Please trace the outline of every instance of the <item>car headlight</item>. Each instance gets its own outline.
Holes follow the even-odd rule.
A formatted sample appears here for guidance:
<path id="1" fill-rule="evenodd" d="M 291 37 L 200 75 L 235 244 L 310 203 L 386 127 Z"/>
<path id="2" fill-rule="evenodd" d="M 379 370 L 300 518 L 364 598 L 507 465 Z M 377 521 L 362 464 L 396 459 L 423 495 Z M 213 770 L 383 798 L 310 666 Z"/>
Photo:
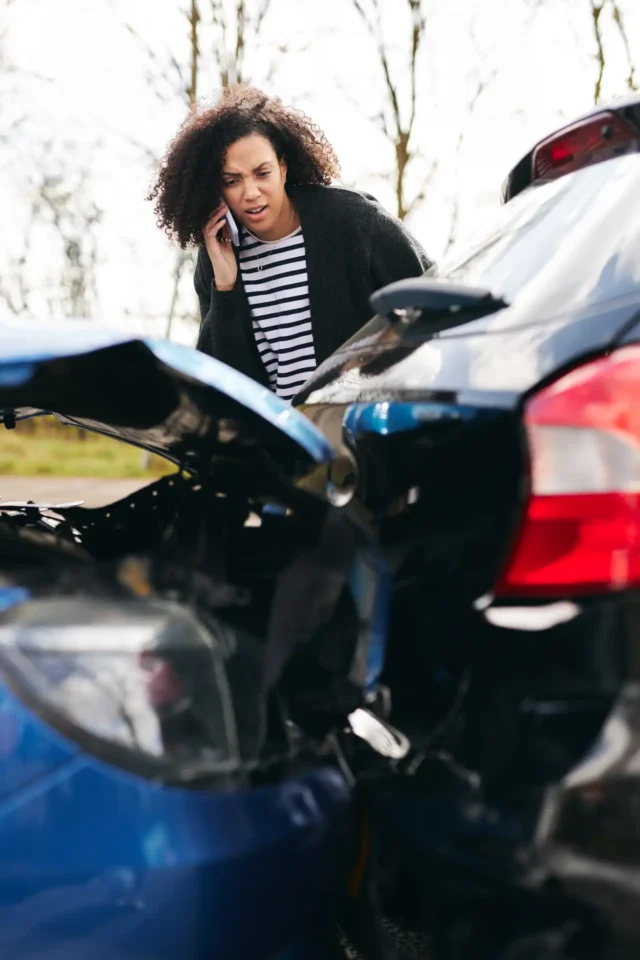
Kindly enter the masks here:
<path id="1" fill-rule="evenodd" d="M 113 601 L 82 598 L 33 599 L 5 613 L 0 624 L 0 669 L 17 694 L 52 726 L 95 755 L 139 774 L 179 783 L 229 774 L 240 769 L 242 758 L 232 697 L 224 664 L 238 642 L 238 634 L 225 624 L 208 629 L 185 609 L 164 601 Z"/>

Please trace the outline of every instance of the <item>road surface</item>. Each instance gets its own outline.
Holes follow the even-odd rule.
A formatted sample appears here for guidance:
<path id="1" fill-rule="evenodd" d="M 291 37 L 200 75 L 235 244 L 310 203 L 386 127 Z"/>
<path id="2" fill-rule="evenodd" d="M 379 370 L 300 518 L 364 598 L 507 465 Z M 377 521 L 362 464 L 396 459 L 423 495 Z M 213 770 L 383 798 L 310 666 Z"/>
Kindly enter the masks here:
<path id="1" fill-rule="evenodd" d="M 109 479 L 97 478 L 37 476 L 22 477 L 10 476 L 0 478 L 0 500 L 30 500 L 53 503 L 74 500 L 83 500 L 87 507 L 98 507 L 123 498 L 150 482 L 148 478 L 139 479 Z"/>

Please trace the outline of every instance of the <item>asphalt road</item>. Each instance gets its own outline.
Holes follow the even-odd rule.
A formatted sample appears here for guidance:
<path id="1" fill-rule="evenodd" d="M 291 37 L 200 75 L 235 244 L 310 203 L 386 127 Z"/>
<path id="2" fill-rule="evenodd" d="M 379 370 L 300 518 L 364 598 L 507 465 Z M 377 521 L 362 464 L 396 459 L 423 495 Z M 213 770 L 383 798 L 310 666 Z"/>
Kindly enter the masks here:
<path id="1" fill-rule="evenodd" d="M 53 503 L 74 500 L 82 500 L 87 507 L 98 507 L 122 499 L 148 483 L 150 479 L 113 479 L 70 477 L 27 477 L 9 476 L 0 478 L 0 500 L 30 500 Z"/>

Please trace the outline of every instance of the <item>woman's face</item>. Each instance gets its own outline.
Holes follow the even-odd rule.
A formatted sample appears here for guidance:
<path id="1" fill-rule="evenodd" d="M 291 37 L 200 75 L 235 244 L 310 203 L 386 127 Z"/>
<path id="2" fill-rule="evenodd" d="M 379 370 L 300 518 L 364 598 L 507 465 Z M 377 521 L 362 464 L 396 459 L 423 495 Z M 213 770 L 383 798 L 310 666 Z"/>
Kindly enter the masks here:
<path id="1" fill-rule="evenodd" d="M 228 148 L 222 170 L 222 189 L 223 197 L 235 220 L 260 237 L 270 238 L 270 234 L 276 231 L 290 213 L 290 208 L 285 190 L 286 164 L 279 160 L 270 141 L 266 137 L 253 133 L 237 141 Z"/>

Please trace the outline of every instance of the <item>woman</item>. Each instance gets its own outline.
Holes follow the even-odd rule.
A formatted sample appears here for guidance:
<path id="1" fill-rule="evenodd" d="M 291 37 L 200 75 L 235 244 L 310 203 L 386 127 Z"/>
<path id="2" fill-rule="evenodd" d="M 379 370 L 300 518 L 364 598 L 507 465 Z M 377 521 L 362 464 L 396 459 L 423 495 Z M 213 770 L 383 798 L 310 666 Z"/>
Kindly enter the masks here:
<path id="1" fill-rule="evenodd" d="M 151 192 L 159 225 L 182 246 L 200 244 L 194 280 L 202 316 L 197 347 L 268 386 L 284 399 L 292 399 L 315 368 L 370 318 L 369 295 L 391 281 L 421 274 L 431 264 L 422 248 L 398 220 L 386 212 L 371 196 L 330 184 L 340 174 L 337 157 L 322 131 L 304 115 L 253 88 L 238 86 L 226 89 L 215 106 L 188 118 L 167 152 Z M 239 242 L 236 247 L 226 215 L 230 213 L 238 228 Z"/>

